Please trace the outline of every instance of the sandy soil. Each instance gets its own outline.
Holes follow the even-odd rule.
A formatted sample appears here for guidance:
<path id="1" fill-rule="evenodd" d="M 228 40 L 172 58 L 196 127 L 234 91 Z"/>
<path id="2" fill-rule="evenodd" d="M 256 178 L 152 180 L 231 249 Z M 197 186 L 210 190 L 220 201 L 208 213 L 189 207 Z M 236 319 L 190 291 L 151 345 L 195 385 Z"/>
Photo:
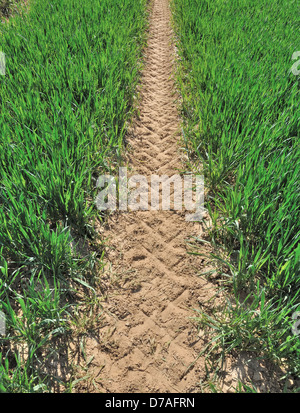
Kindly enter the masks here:
<path id="1" fill-rule="evenodd" d="M 203 258 L 196 258 L 187 254 L 186 240 L 193 235 L 200 235 L 202 230 L 199 223 L 187 223 L 183 213 L 174 211 L 137 211 L 114 214 L 110 217 L 108 228 L 103 235 L 110 240 L 107 254 L 109 263 L 101 280 L 109 286 L 108 298 L 104 305 L 105 321 L 99 337 L 89 337 L 86 346 L 87 357 L 94 356 L 91 371 L 95 374 L 100 371 L 97 391 L 114 392 L 184 392 L 196 390 L 202 367 L 200 361 L 190 368 L 191 364 L 196 360 L 202 344 L 196 327 L 189 318 L 195 316 L 194 308 L 199 308 L 199 301 L 205 302 L 214 292 L 209 290 L 211 286 L 197 275 L 207 264 Z M 140 116 L 135 121 L 128 139 L 131 148 L 128 156 L 132 174 L 137 173 L 148 177 L 152 174 L 172 176 L 182 168 L 178 144 L 179 140 L 180 121 L 175 102 L 176 98 L 173 75 L 174 56 L 175 52 L 170 24 L 169 0 L 152 0 L 148 44 L 141 84 L 141 102 L 139 108 Z"/>
<path id="2" fill-rule="evenodd" d="M 97 334 L 90 334 L 86 341 L 86 360 L 90 360 L 88 371 L 89 379 L 81 381 L 76 388 L 76 392 L 94 392 L 120 393 L 202 392 L 205 379 L 204 357 L 197 357 L 203 349 L 207 339 L 192 318 L 197 315 L 195 310 L 219 305 L 222 299 L 217 293 L 217 287 L 197 274 L 211 269 L 207 258 L 188 255 L 187 240 L 193 236 L 205 237 L 204 230 L 200 223 L 186 222 L 184 213 L 173 211 L 137 211 L 112 214 L 105 229 L 99 228 L 108 243 L 106 254 L 107 263 L 101 277 L 101 285 L 104 286 L 106 299 L 103 303 L 103 313 Z M 128 159 L 132 174 L 141 174 L 148 177 L 152 174 L 171 176 L 183 168 L 180 147 L 180 119 L 176 104 L 178 98 L 174 82 L 175 50 L 170 23 L 171 14 L 168 0 L 152 0 L 148 44 L 145 53 L 145 65 L 142 76 L 139 115 L 135 120 L 128 137 L 129 148 Z M 230 392 L 239 380 L 253 381 L 263 391 L 276 391 L 276 376 L 271 380 L 265 364 L 244 353 L 235 358 L 228 358 L 219 391 Z M 209 253 L 203 248 L 202 253 Z"/>

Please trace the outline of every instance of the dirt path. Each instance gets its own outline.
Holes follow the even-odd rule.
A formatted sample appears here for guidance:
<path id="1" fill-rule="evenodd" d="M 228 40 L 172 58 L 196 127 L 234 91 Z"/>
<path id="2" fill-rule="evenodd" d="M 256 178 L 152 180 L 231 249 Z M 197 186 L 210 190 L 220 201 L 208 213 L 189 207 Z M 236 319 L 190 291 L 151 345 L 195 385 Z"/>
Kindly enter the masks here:
<path id="1" fill-rule="evenodd" d="M 153 393 L 176 392 L 184 393 L 209 391 L 203 357 L 197 358 L 210 338 L 198 329 L 192 318 L 199 314 L 194 310 L 201 309 L 207 312 L 221 308 L 224 303 L 223 293 L 218 294 L 218 280 L 208 282 L 197 274 L 211 269 L 207 258 L 187 254 L 187 240 L 194 235 L 205 238 L 204 230 L 200 223 L 186 222 L 184 212 L 160 211 L 119 212 L 111 215 L 107 227 L 99 226 L 99 230 L 108 242 L 106 258 L 107 262 L 102 274 L 100 283 L 103 296 L 103 312 L 94 333 L 90 333 L 85 342 L 85 360 L 82 364 L 85 379 L 76 386 L 76 392 L 135 393 Z M 175 60 L 175 51 L 170 23 L 169 0 L 151 0 L 150 23 L 141 90 L 140 116 L 135 121 L 128 140 L 130 149 L 128 159 L 132 174 L 141 174 L 149 178 L 152 174 L 172 176 L 182 169 L 180 145 L 180 119 L 176 105 L 177 96 L 173 77 Z M 278 392 L 280 372 L 274 370 L 263 360 L 259 360 L 251 354 L 242 353 L 233 357 L 227 357 L 224 370 L 219 372 L 220 381 L 217 387 L 220 392 L 235 392 L 239 380 L 256 386 L 258 391 Z M 208 254 L 207 246 L 200 253 Z"/>
<path id="2" fill-rule="evenodd" d="M 93 391 L 116 392 L 182 392 L 199 391 L 198 384 L 204 369 L 199 361 L 189 370 L 203 346 L 196 328 L 189 318 L 196 316 L 192 308 L 199 308 L 199 300 L 203 303 L 211 296 L 210 285 L 196 275 L 208 264 L 204 260 L 187 255 L 186 238 L 201 234 L 200 224 L 186 222 L 184 214 L 173 211 L 140 211 L 114 214 L 104 235 L 111 240 L 108 255 L 109 263 L 102 279 L 108 289 L 108 298 L 104 304 L 105 320 L 99 338 L 91 337 L 86 342 L 86 358 L 94 356 L 89 370 L 99 387 Z M 175 102 L 176 96 L 173 77 L 174 49 L 170 24 L 169 0 L 153 0 L 152 5 L 146 61 L 142 79 L 140 118 L 136 119 L 129 141 L 130 146 L 129 161 L 133 173 L 138 173 L 148 177 L 153 174 L 172 176 L 182 167 L 179 156 L 180 122 Z"/>

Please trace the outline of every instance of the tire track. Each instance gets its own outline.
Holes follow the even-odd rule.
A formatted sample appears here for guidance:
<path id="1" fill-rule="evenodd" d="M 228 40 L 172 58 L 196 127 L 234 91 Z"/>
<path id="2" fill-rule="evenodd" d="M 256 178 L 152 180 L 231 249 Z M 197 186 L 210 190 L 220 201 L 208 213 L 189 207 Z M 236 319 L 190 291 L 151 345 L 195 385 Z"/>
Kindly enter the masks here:
<path id="1" fill-rule="evenodd" d="M 203 343 L 195 326 L 188 318 L 195 316 L 192 308 L 199 308 L 198 301 L 204 302 L 212 296 L 207 282 L 195 275 L 209 264 L 204 260 L 187 254 L 186 240 L 189 236 L 201 234 L 201 225 L 187 222 L 183 213 L 172 211 L 137 211 L 115 214 L 110 218 L 109 229 L 105 233 L 111 240 L 108 255 L 109 264 L 102 278 L 109 286 L 108 300 L 104 303 L 105 319 L 104 325 L 100 330 L 100 338 L 88 337 L 86 348 L 87 358 L 94 357 L 89 370 L 98 386 L 87 391 L 116 392 L 182 392 L 199 391 L 199 381 L 204 372 L 202 362 L 198 361 L 193 368 L 189 369 L 203 347 Z M 182 167 L 178 147 L 180 120 L 176 107 L 176 98 L 173 75 L 175 49 L 171 39 L 173 35 L 170 24 L 169 0 L 153 0 L 152 4 L 146 60 L 142 81 L 140 116 L 134 123 L 129 140 L 130 147 L 129 162 L 133 172 L 147 176 L 154 174 L 172 176 Z"/>

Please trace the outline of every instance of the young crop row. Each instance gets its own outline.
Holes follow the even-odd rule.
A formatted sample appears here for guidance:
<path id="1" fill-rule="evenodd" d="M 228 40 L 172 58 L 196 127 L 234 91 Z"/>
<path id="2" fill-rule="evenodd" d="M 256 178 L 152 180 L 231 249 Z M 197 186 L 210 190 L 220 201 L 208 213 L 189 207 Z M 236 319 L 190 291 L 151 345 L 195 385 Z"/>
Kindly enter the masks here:
<path id="1" fill-rule="evenodd" d="M 209 0 L 173 0 L 173 6 L 179 56 L 178 83 L 182 96 L 183 127 L 187 150 L 193 160 L 198 159 L 202 162 L 209 192 L 206 203 L 212 221 L 211 238 L 220 252 L 218 258 L 230 281 L 235 295 L 235 303 L 224 310 L 225 316 L 210 321 L 217 333 L 218 341 L 226 349 L 242 348 L 270 358 L 288 366 L 288 371 L 296 375 L 300 374 L 300 336 L 292 334 L 293 316 L 300 308 L 300 146 L 299 142 L 300 128 L 300 79 L 290 70 L 294 63 L 291 56 L 300 49 L 300 23 L 297 2 L 286 0 Z M 245 300 L 241 300 L 241 291 L 250 295 Z"/>
<path id="2" fill-rule="evenodd" d="M 29 9 L 0 25 L 0 51 L 5 54 L 6 69 L 5 75 L 0 77 L 0 311 L 4 314 L 6 323 L 5 337 L 1 337 L 0 391 L 49 391 L 57 377 L 47 374 L 47 359 L 60 357 L 52 341 L 69 332 L 72 307 L 70 300 L 70 280 L 77 280 L 86 286 L 93 264 L 93 254 L 82 255 L 75 246 L 78 241 L 93 237 L 93 219 L 98 211 L 94 204 L 96 178 L 99 173 L 109 171 L 114 161 L 120 157 L 126 128 L 134 109 L 135 91 L 139 76 L 146 21 L 145 0 L 54 0 L 50 2 L 31 0 Z"/>

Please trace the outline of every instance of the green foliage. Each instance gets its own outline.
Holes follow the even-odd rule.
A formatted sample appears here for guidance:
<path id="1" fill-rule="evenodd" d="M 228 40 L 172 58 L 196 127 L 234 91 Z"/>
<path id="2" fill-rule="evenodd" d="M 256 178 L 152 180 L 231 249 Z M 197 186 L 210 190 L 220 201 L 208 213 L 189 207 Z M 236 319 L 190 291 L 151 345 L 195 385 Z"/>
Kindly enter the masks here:
<path id="1" fill-rule="evenodd" d="M 16 7 L 19 2 L 19 0 L 0 0 L 0 20 L 2 16 L 7 17 L 12 13 L 15 11 Z"/>
<path id="2" fill-rule="evenodd" d="M 296 1 L 236 0 L 174 0 L 173 5 L 178 38 L 180 65 L 178 73 L 178 82 L 182 95 L 182 106 L 185 139 L 190 155 L 201 159 L 210 195 L 208 205 L 214 225 L 212 232 L 215 241 L 226 249 L 227 263 L 236 296 L 240 299 L 240 290 L 252 291 L 255 304 L 260 306 L 261 294 L 254 288 L 258 279 L 266 298 L 260 312 L 253 318 L 254 304 L 229 308 L 230 323 L 219 322 L 218 326 L 222 331 L 223 343 L 249 348 L 255 343 L 255 349 L 278 359 L 283 358 L 288 361 L 292 371 L 299 373 L 300 338 L 291 337 L 291 316 L 299 304 L 298 292 L 300 287 L 300 182 L 299 107 L 300 103 L 299 80 L 290 70 L 294 62 L 291 55 L 300 48 L 298 8 Z"/>
<path id="3" fill-rule="evenodd" d="M 50 1 L 32 0 L 28 9 L 15 15 L 7 22 L 0 25 L 0 49 L 6 56 L 6 76 L 0 76 L 0 252 L 1 267 L 0 290 L 2 310 L 7 318 L 7 337 L 2 338 L 3 349 L 2 354 L 3 362 L 0 366 L 0 383 L 2 391 L 51 391 L 53 383 L 40 374 L 41 354 L 51 354 L 49 342 L 55 337 L 65 334 L 68 330 L 67 320 L 69 316 L 67 294 L 71 291 L 67 280 L 74 279 L 85 285 L 93 255 L 80 256 L 75 247 L 78 240 L 93 236 L 93 219 L 99 214 L 94 204 L 96 180 L 99 174 L 109 172 L 115 162 L 120 160 L 126 128 L 132 116 L 145 36 L 146 14 L 146 0 L 56 0 Z M 13 349 L 13 342 L 26 344 L 27 356 L 18 355 Z"/>

